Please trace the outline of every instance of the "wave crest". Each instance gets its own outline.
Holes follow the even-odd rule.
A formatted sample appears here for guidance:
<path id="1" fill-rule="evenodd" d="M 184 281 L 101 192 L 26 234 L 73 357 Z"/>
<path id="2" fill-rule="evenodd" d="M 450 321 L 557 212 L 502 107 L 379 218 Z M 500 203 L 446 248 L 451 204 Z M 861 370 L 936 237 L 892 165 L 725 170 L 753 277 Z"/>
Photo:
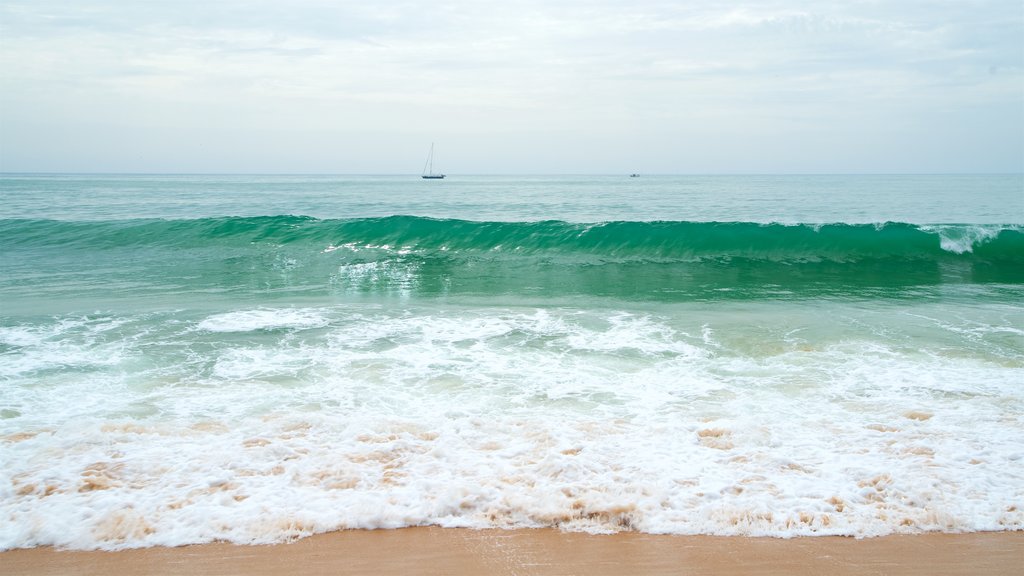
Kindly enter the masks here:
<path id="1" fill-rule="evenodd" d="M 149 245 L 184 247 L 259 244 L 288 245 L 312 244 L 319 252 L 345 246 L 427 252 L 542 254 L 584 254 L 632 260 L 661 259 L 681 261 L 711 258 L 743 258 L 779 261 L 825 260 L 842 262 L 869 259 L 930 259 L 971 254 L 988 259 L 1024 260 L 1024 226 L 948 224 L 922 225 L 889 222 L 882 224 L 764 224 L 748 222 L 619 221 L 584 224 L 559 221 L 515 222 L 487 222 L 405 216 L 333 220 L 320 220 L 301 216 L 220 217 L 191 220 L 137 220 L 94 222 L 70 222 L 43 220 L 4 220 L 0 245 L 55 245 L 101 248 Z"/>

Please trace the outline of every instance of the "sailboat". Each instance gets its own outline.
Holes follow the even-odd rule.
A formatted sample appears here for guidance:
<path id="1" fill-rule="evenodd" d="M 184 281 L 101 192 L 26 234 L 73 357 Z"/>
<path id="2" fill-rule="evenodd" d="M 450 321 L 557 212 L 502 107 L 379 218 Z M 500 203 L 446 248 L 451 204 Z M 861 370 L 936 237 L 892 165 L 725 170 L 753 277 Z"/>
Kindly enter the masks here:
<path id="1" fill-rule="evenodd" d="M 432 142 L 426 165 L 425 164 L 423 173 L 421 177 L 424 179 L 441 179 L 445 178 L 445 174 L 435 174 L 433 171 L 434 144 Z M 429 165 L 429 171 L 427 170 Z"/>

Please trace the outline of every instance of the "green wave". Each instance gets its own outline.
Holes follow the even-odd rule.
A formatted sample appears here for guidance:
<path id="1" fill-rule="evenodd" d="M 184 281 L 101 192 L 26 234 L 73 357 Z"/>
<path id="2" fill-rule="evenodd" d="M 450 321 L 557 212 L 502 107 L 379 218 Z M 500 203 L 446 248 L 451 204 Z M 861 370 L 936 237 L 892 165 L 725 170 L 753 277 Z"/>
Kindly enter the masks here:
<path id="1" fill-rule="evenodd" d="M 598 223 L 538 222 L 481 222 L 404 216 L 330 220 L 291 216 L 266 217 L 72 222 L 46 220 L 0 220 L 0 250 L 5 256 L 8 279 L 0 279 L 0 292 L 76 294 L 119 290 L 135 294 L 204 293 L 315 295 L 362 294 L 421 296 L 467 295 L 594 296 L 637 299 L 674 300 L 797 297 L 825 295 L 899 296 L 922 286 L 989 283 L 1024 285 L 1024 227 L 1018 225 L 810 224 L 786 225 L 742 222 L 624 221 Z"/>
<path id="2" fill-rule="evenodd" d="M 904 223 L 864 224 L 764 224 L 744 222 L 620 221 L 587 224 L 552 221 L 530 222 L 484 222 L 404 216 L 339 220 L 321 220 L 293 215 L 243 218 L 210 218 L 191 220 L 135 220 L 84 222 L 41 220 L 0 220 L 0 246 L 47 245 L 100 249 L 143 245 L 189 247 L 218 245 L 233 246 L 255 243 L 275 244 L 352 245 L 425 251 L 498 252 L 536 255 L 576 253 L 626 259 L 687 260 L 728 257 L 778 261 L 811 260 L 854 261 L 868 259 L 938 259 L 955 255 L 991 259 L 1024 261 L 1024 226 L 951 224 L 924 226 Z"/>

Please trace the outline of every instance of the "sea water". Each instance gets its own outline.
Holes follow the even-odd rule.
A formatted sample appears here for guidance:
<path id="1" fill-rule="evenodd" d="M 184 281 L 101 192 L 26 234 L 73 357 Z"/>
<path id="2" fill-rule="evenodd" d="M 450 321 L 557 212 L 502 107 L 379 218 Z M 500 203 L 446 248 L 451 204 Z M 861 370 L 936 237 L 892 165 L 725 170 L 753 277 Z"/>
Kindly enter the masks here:
<path id="1" fill-rule="evenodd" d="M 452 176 L 440 182 L 402 176 L 5 175 L 0 182 L 0 548 L 41 546 L 112 549 L 220 541 L 252 543 L 278 542 L 327 530 L 428 525 L 483 528 L 550 527 L 598 532 L 795 536 L 1024 529 L 1024 176 L 674 176 L 530 177 Z"/>

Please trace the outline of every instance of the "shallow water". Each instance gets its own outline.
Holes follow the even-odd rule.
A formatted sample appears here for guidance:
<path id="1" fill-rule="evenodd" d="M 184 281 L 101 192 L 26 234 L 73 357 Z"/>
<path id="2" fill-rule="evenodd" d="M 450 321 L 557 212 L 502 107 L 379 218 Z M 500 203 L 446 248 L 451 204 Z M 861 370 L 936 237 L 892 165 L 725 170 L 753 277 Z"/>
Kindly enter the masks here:
<path id="1" fill-rule="evenodd" d="M 572 530 L 791 536 L 1020 529 L 1024 524 L 1024 191 L 1021 176 L 589 177 L 451 177 L 439 183 L 404 177 L 168 176 L 7 176 L 0 179 L 0 461 L 0 547 L 114 548 L 214 541 L 271 542 L 338 528 L 424 525 L 494 527 L 554 526 Z"/>

